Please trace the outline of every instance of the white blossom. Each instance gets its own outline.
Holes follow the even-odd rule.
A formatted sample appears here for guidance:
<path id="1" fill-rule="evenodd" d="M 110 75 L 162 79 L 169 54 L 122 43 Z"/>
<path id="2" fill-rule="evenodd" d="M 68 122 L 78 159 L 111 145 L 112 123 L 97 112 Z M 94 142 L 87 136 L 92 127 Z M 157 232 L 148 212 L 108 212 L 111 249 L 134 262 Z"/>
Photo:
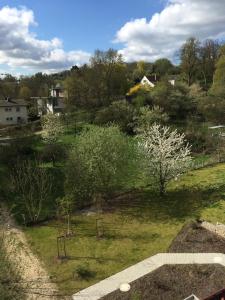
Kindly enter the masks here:
<path id="1" fill-rule="evenodd" d="M 54 114 L 49 114 L 42 117 L 42 127 L 43 131 L 42 132 L 42 136 L 45 141 L 49 143 L 53 143 L 57 140 L 58 136 L 64 132 L 64 128 L 61 117 Z"/>
<path id="2" fill-rule="evenodd" d="M 176 130 L 172 130 L 168 127 L 155 124 L 145 129 L 145 130 L 140 136 L 140 141 L 139 145 L 143 152 L 145 156 L 146 160 L 146 166 L 149 173 L 156 181 L 158 185 L 161 196 L 165 193 L 166 186 L 171 179 L 176 178 L 186 171 L 190 165 L 191 161 L 190 150 L 190 146 L 185 143 L 185 134 L 179 134 Z"/>

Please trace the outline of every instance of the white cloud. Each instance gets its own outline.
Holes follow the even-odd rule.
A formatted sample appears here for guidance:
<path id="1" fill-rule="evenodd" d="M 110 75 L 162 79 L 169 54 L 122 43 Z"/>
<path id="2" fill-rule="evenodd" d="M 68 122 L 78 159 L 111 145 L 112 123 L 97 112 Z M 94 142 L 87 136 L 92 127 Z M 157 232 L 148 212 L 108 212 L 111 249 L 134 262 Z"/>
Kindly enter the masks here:
<path id="1" fill-rule="evenodd" d="M 18 8 L 13 8 L 6 6 L 0 9 L 0 64 L 5 64 L 12 68 L 18 67 L 36 71 L 53 72 L 68 68 L 75 64 L 79 65 L 88 61 L 90 57 L 89 53 L 80 50 L 67 52 L 63 50 L 62 40 L 55 38 L 48 40 L 40 40 L 35 34 L 30 31 L 30 26 L 37 26 L 34 16 L 33 11 L 24 7 Z"/>
<path id="2" fill-rule="evenodd" d="M 175 53 L 185 41 L 188 38 L 192 36 L 196 37 L 202 40 L 209 38 L 218 38 L 225 37 L 225 0 L 168 0 L 164 9 L 159 13 L 154 14 L 149 21 L 145 18 L 132 20 L 128 22 L 117 32 L 115 42 L 124 44 L 124 48 L 120 50 L 121 55 L 122 53 L 127 61 L 144 60 L 152 61 L 161 57 L 173 58 Z"/>

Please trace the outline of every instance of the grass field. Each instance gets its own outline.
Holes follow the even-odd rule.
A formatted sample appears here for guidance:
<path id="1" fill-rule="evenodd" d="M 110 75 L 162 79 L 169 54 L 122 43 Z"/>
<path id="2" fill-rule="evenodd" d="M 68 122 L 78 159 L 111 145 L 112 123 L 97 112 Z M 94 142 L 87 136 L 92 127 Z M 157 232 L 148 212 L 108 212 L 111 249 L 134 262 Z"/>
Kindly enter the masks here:
<path id="1" fill-rule="evenodd" d="M 107 211 L 99 216 L 86 214 L 74 215 L 72 220 L 75 236 L 66 241 L 66 248 L 69 259 L 61 263 L 56 259 L 57 255 L 56 238 L 63 230 L 64 225 L 54 221 L 41 226 L 24 229 L 33 249 L 45 264 L 53 278 L 58 284 L 62 292 L 69 295 L 129 266 L 156 253 L 166 251 L 172 240 L 184 224 L 192 219 L 201 218 L 214 222 L 225 222 L 225 164 L 220 164 L 215 166 L 191 172 L 187 175 L 171 183 L 166 197 L 161 199 L 149 189 L 144 189 L 137 192 L 126 194 L 118 201 L 111 205 L 112 209 Z M 96 221 L 97 217 L 101 217 L 104 231 L 103 239 L 96 239 Z M 88 276 L 78 276 L 77 268 L 87 271 Z"/>

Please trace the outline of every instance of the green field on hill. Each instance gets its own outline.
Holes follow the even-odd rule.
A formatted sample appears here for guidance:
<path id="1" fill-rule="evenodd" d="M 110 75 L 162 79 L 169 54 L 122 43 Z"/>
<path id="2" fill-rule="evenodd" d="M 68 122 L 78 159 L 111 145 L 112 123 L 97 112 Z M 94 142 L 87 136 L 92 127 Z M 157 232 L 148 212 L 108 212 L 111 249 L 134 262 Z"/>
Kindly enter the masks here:
<path id="1" fill-rule="evenodd" d="M 72 216 L 72 225 L 74 236 L 66 240 L 66 248 L 68 259 L 63 261 L 57 260 L 57 238 L 65 229 L 66 224 L 56 221 L 52 221 L 35 227 L 25 228 L 25 232 L 33 250 L 42 260 L 52 276 L 53 280 L 57 282 L 62 293 L 70 295 L 111 275 L 158 252 L 165 252 L 173 239 L 184 224 L 192 219 L 201 218 L 213 222 L 225 222 L 225 164 L 219 164 L 215 166 L 191 172 L 170 184 L 166 198 L 160 198 L 148 188 L 140 189 L 135 192 L 124 193 L 120 201 L 112 201 L 109 209 L 99 215 L 86 212 Z M 101 229 L 104 233 L 101 239 L 96 238 L 96 222 L 97 218 L 101 218 Z"/>

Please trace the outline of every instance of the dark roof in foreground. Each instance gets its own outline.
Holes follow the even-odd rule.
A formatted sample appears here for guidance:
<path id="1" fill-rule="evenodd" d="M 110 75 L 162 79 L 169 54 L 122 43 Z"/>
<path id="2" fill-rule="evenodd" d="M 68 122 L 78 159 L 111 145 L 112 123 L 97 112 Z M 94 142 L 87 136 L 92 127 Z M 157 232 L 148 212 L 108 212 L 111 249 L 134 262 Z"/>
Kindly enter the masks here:
<path id="1" fill-rule="evenodd" d="M 27 106 L 27 104 L 25 100 L 21 99 L 1 99 L 0 102 L 0 107 L 8 107 L 12 106 L 10 107 L 17 106 Z"/>
<path id="2" fill-rule="evenodd" d="M 214 233 L 202 227 L 200 223 L 193 222 L 184 226 L 172 242 L 167 252 L 174 253 L 225 253 L 225 239 Z"/>
<path id="3" fill-rule="evenodd" d="M 108 295 L 101 298 L 101 300 L 129 300 L 133 299 L 150 300 L 180 300 L 184 299 L 194 293 L 199 299 L 204 299 L 217 292 L 225 287 L 225 268 L 216 264 L 214 265 L 165 265 L 141 278 L 131 283 L 131 288 L 129 292 L 123 293 L 118 290 Z"/>

